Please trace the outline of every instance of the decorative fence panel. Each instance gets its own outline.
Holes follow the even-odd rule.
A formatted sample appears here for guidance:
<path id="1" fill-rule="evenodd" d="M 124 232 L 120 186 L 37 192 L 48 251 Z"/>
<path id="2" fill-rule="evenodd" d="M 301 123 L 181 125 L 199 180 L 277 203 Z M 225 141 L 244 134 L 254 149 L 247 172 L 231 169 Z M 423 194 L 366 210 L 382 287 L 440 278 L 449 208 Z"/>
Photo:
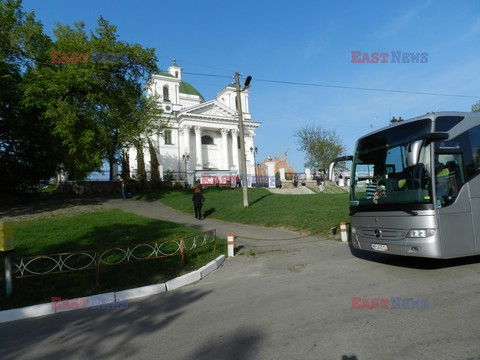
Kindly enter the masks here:
<path id="1" fill-rule="evenodd" d="M 14 259 L 12 263 L 14 276 L 18 279 L 36 276 L 40 276 L 77 271 L 96 269 L 96 281 L 98 286 L 99 278 L 100 266 L 109 266 L 163 258 L 175 256 L 179 256 L 181 265 L 183 268 L 185 253 L 207 245 L 213 244 L 214 252 L 216 248 L 216 230 L 214 229 L 209 231 L 188 237 L 178 239 L 139 243 L 125 247 L 117 247 L 113 248 L 92 250 L 44 255 Z"/>

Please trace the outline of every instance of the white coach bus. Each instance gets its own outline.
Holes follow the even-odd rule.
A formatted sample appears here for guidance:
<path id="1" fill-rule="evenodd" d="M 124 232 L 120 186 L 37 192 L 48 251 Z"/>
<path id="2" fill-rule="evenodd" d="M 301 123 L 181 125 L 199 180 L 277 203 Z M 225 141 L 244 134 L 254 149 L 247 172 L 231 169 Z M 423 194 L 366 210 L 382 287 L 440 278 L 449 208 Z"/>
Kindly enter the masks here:
<path id="1" fill-rule="evenodd" d="M 352 174 L 364 172 L 367 168 L 374 173 L 367 186 L 359 186 L 358 178 L 352 179 L 350 195 L 351 244 L 354 248 L 398 255 L 437 258 L 452 258 L 480 254 L 480 113 L 452 112 L 438 112 L 416 117 L 379 130 L 362 137 L 357 141 L 352 161 Z"/>

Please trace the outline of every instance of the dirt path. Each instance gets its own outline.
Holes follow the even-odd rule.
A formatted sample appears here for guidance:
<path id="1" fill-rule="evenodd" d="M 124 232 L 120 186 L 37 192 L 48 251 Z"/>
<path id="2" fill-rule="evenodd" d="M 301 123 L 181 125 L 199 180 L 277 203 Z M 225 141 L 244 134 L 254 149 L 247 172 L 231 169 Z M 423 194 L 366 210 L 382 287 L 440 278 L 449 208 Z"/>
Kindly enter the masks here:
<path id="1" fill-rule="evenodd" d="M 102 197 L 89 198 L 85 197 L 58 196 L 54 195 L 46 196 L 39 195 L 34 197 L 26 198 L 27 197 L 8 198 L 0 202 L 0 221 L 8 220 L 13 221 L 60 215 L 72 215 L 84 212 L 88 212 L 107 208 L 104 203 L 112 198 Z"/>

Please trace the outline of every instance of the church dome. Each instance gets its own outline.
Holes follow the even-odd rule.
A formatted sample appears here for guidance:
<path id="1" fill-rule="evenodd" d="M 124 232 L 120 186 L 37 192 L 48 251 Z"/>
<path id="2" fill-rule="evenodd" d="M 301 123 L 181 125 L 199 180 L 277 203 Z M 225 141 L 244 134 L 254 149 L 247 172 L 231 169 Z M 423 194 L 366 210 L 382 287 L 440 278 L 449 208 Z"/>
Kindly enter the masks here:
<path id="1" fill-rule="evenodd" d="M 186 82 L 182 81 L 180 84 L 179 91 L 180 93 L 188 95 L 194 95 L 199 96 L 202 101 L 205 101 L 203 97 L 200 92 L 196 89 L 190 84 Z"/>

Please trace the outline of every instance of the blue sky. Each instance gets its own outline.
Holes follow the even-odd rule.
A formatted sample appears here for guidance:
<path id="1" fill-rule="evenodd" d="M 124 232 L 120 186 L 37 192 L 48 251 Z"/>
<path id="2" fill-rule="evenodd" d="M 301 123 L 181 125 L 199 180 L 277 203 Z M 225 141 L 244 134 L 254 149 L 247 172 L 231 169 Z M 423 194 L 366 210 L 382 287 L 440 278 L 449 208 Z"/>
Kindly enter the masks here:
<path id="1" fill-rule="evenodd" d="M 392 2 L 370 1 L 295 1 L 245 0 L 237 2 L 221 0 L 189 1 L 164 1 L 86 0 L 80 1 L 24 0 L 23 9 L 35 12 L 37 19 L 43 23 L 46 33 L 51 35 L 56 22 L 71 24 L 75 21 L 85 21 L 87 29 L 94 29 L 99 15 L 117 26 L 120 40 L 156 49 L 159 67 L 164 70 L 170 65 L 174 56 L 186 72 L 233 76 L 236 71 L 253 77 L 250 92 L 250 108 L 254 120 L 261 122 L 255 140 L 259 150 L 257 160 L 288 150 L 288 160 L 297 171 L 303 171 L 304 154 L 298 150 L 293 133 L 303 126 L 313 124 L 336 131 L 345 144 L 348 153 L 352 152 L 357 138 L 369 132 L 372 121 L 375 129 L 388 125 L 391 116 L 408 118 L 429 112 L 447 110 L 470 111 L 471 105 L 480 98 L 480 1 L 412 1 Z M 428 52 L 428 63 L 391 63 L 391 53 L 388 63 L 352 63 L 351 51 L 374 52 Z M 469 95 L 477 98 L 435 96 L 278 84 L 259 81 L 255 79 L 452 94 Z M 186 75 L 183 79 L 192 84 L 209 100 L 232 80 L 227 78 Z"/>

